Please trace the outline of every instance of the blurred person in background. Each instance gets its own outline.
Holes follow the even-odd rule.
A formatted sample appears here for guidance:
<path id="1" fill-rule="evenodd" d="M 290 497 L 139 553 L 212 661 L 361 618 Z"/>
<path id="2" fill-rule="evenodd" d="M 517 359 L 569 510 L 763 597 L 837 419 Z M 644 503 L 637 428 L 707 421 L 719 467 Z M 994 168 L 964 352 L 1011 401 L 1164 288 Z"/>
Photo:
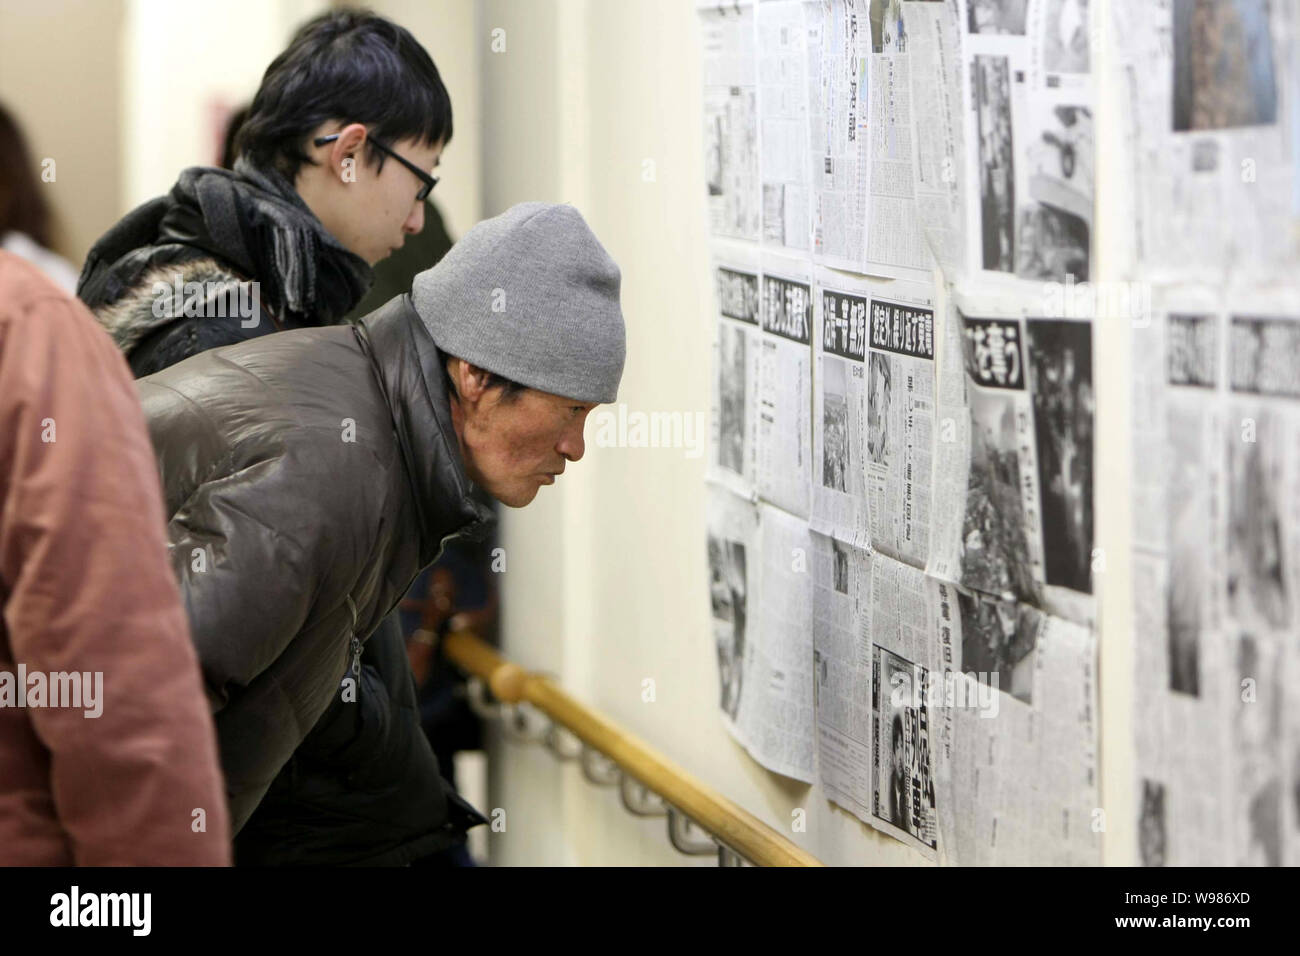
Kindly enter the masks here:
<path id="1" fill-rule="evenodd" d="M 198 353 L 280 331 L 343 323 L 373 282 L 372 268 L 422 229 L 438 157 L 453 135 L 451 101 L 432 60 L 407 30 L 365 11 L 339 10 L 306 23 L 270 66 L 229 147 L 233 169 L 185 169 L 170 193 L 135 209 L 94 245 L 78 289 L 140 377 L 155 373 Z M 341 690 L 266 793 L 256 813 L 235 815 L 237 864 L 403 864 L 464 842 L 464 829 L 486 821 L 447 785 L 420 726 L 415 691 L 396 617 L 365 639 L 358 692 L 348 700 Z M 202 643 L 212 626 L 192 599 L 188 608 L 207 674 L 228 664 Z M 227 771 L 249 741 L 222 741 Z M 189 566 L 188 552 L 175 558 L 178 566 Z"/>
<path id="2" fill-rule="evenodd" d="M 69 294 L 76 292 L 77 270 L 71 263 L 50 249 L 51 214 L 42 191 L 43 187 L 30 156 L 23 133 L 14 117 L 0 103 L 0 248 L 32 263 Z"/>
<path id="3" fill-rule="evenodd" d="M 467 629 L 491 645 L 498 645 L 497 630 L 499 597 L 494 578 L 503 567 L 493 564 L 499 555 L 495 523 L 483 539 L 450 538 L 436 562 L 417 577 L 400 606 L 402 629 L 406 637 L 408 655 L 417 686 L 421 725 L 437 758 L 444 777 L 453 788 L 460 789 L 456 773 L 456 753 L 464 751 L 480 751 L 484 748 L 482 720 L 469 705 L 466 676 L 440 652 L 440 641 L 450 631 Z M 476 865 L 466 846 L 452 847 L 440 858 L 426 858 L 420 865 Z M 474 495 L 495 516 L 495 501 L 476 486 Z"/>
<path id="4" fill-rule="evenodd" d="M 121 356 L 84 307 L 24 260 L 0 251 L 0 827 L 0 865 L 227 865 L 230 860 L 229 827 L 216 742 L 185 614 L 167 557 L 158 473 L 136 390 Z"/>

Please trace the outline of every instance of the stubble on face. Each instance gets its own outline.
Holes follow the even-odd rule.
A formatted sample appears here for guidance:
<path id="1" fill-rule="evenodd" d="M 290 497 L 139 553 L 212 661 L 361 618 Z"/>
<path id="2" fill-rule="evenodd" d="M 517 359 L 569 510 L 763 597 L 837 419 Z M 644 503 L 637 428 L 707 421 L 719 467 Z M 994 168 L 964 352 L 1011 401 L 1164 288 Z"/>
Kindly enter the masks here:
<path id="1" fill-rule="evenodd" d="M 529 388 L 511 401 L 502 400 L 500 391 L 496 390 L 467 418 L 463 443 L 471 478 L 495 498 L 510 507 L 522 507 L 532 502 L 541 486 L 554 483 L 553 475 L 567 468 L 568 459 L 557 449 L 568 430 L 582 426 L 574 423 L 587 414 L 574 411 L 574 402 Z"/>

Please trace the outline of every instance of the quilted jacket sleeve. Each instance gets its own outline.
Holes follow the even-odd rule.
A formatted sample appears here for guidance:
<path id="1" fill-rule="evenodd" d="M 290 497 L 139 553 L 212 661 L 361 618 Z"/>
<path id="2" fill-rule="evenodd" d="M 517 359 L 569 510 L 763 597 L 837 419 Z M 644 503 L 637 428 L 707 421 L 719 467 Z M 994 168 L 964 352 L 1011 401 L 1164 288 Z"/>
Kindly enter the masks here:
<path id="1" fill-rule="evenodd" d="M 172 558 L 190 621 L 210 701 L 215 713 L 225 706 L 232 688 L 246 686 L 281 654 L 309 618 L 318 584 L 315 558 L 316 542 L 302 542 L 276 529 L 275 503 L 283 496 L 284 462 L 276 458 L 199 486 L 167 525 Z"/>

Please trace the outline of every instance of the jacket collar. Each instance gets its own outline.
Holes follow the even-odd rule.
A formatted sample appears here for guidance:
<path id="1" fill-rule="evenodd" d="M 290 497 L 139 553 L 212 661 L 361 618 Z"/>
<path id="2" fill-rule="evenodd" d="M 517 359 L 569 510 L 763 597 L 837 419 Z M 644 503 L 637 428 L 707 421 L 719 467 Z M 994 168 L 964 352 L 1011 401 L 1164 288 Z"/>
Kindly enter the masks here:
<path id="1" fill-rule="evenodd" d="M 468 477 L 453 424 L 442 368 L 443 358 L 411 303 L 409 294 L 401 294 L 359 321 L 357 335 L 371 361 L 386 398 L 411 485 L 421 530 L 421 567 L 436 559 L 444 538 L 454 534 L 482 540 L 494 518 L 492 511 L 475 497 L 475 487 Z"/>
<path id="2" fill-rule="evenodd" d="M 245 279 L 259 282 L 261 302 L 290 326 L 334 324 L 356 305 L 373 283 L 373 271 L 365 261 L 344 247 L 324 226 L 284 177 L 273 170 L 258 169 L 241 157 L 233 171 L 198 166 L 183 170 L 168 196 L 153 199 L 129 213 L 98 240 L 89 253 L 78 284 L 78 296 L 95 312 L 134 291 L 140 298 L 152 299 L 151 285 L 141 286 L 147 274 L 159 268 L 199 258 L 212 258 Z"/>

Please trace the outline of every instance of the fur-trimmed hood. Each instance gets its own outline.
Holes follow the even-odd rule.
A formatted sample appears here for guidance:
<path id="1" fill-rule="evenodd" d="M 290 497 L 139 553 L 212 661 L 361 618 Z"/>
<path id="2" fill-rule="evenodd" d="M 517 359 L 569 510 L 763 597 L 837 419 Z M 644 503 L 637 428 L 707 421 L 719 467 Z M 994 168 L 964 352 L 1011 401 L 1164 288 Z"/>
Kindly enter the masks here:
<path id="1" fill-rule="evenodd" d="M 247 314 L 247 306 L 261 303 L 257 284 L 244 281 L 211 257 L 155 267 L 141 277 L 138 285 L 115 302 L 98 310 L 95 316 L 123 353 L 129 356 L 141 340 L 166 325 L 186 317 L 228 317 L 257 323 L 270 318 L 262 314 Z"/>

